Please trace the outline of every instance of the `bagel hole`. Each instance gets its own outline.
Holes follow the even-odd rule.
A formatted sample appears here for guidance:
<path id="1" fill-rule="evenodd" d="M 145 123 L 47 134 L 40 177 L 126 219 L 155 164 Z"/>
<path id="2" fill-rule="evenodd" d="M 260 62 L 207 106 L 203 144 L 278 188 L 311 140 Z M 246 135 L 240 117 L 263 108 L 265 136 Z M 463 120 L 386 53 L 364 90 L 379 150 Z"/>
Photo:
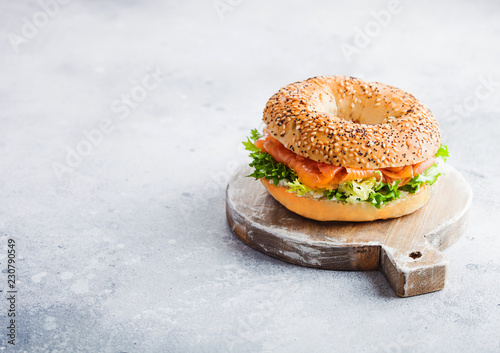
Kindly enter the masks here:
<path id="1" fill-rule="evenodd" d="M 323 113 L 331 114 L 343 120 L 351 122 L 355 124 L 376 125 L 383 124 L 396 115 L 400 115 L 391 109 L 389 110 L 380 106 L 374 106 L 377 102 L 374 97 L 367 99 L 362 103 L 360 100 L 345 98 L 340 102 L 336 99 L 334 94 L 316 95 L 313 94 L 310 98 L 310 101 L 316 110 Z"/>
<path id="2" fill-rule="evenodd" d="M 387 122 L 390 117 L 394 114 L 394 112 L 383 109 L 378 108 L 365 110 L 365 108 L 359 109 L 359 103 L 357 103 L 353 109 L 349 102 L 347 106 L 339 107 L 336 109 L 336 116 L 341 119 L 347 121 L 351 122 L 355 124 L 376 125 L 383 124 Z M 330 111 L 334 109 L 328 109 L 327 112 L 332 112 Z"/>
<path id="3" fill-rule="evenodd" d="M 383 123 L 387 122 L 388 118 L 390 117 L 384 109 L 384 111 L 376 109 L 375 110 L 365 111 L 364 109 L 359 112 L 354 109 L 354 111 L 344 112 L 338 115 L 340 118 L 345 120 L 350 121 L 356 124 L 375 125 L 383 124 Z"/>

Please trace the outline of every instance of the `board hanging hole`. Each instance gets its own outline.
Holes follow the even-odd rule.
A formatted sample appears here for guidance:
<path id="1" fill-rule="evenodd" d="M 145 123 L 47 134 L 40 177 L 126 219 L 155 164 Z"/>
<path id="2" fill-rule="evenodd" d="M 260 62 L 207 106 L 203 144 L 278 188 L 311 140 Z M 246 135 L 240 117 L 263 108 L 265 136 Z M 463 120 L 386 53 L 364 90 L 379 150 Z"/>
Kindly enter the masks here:
<path id="1" fill-rule="evenodd" d="M 409 256 L 410 257 L 415 260 L 421 257 L 422 255 L 423 254 L 419 251 L 414 251 L 410 253 Z"/>

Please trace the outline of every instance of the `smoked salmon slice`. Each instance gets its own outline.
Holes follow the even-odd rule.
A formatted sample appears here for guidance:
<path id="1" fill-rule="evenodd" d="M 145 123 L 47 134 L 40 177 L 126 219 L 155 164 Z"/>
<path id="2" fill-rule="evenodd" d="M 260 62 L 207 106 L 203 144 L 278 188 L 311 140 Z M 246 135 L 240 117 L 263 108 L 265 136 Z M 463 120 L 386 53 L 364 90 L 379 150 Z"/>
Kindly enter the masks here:
<path id="1" fill-rule="evenodd" d="M 361 169 L 345 167 L 345 174 L 340 181 L 341 182 L 345 182 L 360 179 L 375 177 L 380 176 L 380 174 L 375 172 L 377 171 L 376 170 L 368 169 Z"/>
<path id="2" fill-rule="evenodd" d="M 436 163 L 436 158 L 431 158 L 429 159 L 424 161 L 413 165 L 413 170 L 414 176 L 418 174 L 421 174 L 430 167 L 434 164 Z"/>
<path id="3" fill-rule="evenodd" d="M 391 183 L 396 180 L 400 180 L 399 186 L 403 186 L 407 183 L 415 176 L 422 173 L 436 162 L 436 158 L 431 158 L 422 162 L 413 165 L 398 167 L 379 169 L 363 169 L 344 167 L 331 165 L 314 161 L 299 155 L 289 150 L 280 142 L 268 134 L 267 136 L 255 141 L 255 146 L 272 156 L 278 162 L 286 165 L 296 172 L 300 182 L 312 189 L 333 189 L 337 188 L 339 183 L 355 180 L 374 177 L 387 183 Z"/>
<path id="4" fill-rule="evenodd" d="M 397 179 L 401 179 L 412 178 L 414 175 L 413 168 L 412 164 L 407 166 L 394 168 L 388 168 L 380 169 L 381 173 L 387 178 L 393 179 L 393 180 Z M 399 169 L 396 172 L 395 169 Z"/>
<path id="5" fill-rule="evenodd" d="M 307 186 L 313 189 L 328 188 L 332 188 L 338 184 L 336 180 L 335 175 L 344 167 L 330 165 L 314 161 L 296 154 L 286 148 L 278 141 L 270 136 L 265 139 L 260 139 L 255 142 L 255 146 L 270 154 L 277 162 L 285 164 L 296 172 L 300 181 Z"/>

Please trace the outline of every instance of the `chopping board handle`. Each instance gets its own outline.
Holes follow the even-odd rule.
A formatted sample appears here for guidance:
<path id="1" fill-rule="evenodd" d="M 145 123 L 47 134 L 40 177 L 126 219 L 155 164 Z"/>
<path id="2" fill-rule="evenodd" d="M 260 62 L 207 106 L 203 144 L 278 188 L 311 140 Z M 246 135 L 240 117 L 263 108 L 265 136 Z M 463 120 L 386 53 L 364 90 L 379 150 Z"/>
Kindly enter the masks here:
<path id="1" fill-rule="evenodd" d="M 446 283 L 447 275 L 448 259 L 439 251 L 426 240 L 409 249 L 403 250 L 382 245 L 380 256 L 380 269 L 388 280 L 396 294 L 402 297 L 406 297 L 436 291 L 443 289 Z"/>

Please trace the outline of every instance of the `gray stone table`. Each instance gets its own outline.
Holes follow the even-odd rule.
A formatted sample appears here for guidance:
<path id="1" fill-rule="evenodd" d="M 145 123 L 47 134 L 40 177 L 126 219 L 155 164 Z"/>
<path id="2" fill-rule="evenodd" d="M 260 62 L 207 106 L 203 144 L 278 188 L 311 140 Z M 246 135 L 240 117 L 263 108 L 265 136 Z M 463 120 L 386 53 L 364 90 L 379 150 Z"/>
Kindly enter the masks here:
<path id="1" fill-rule="evenodd" d="M 500 156 L 499 140 L 500 118 L 500 3 L 493 1 L 247 1 L 243 0 L 157 1 L 38 0 L 0 2 L 0 262 L 3 270 L 0 279 L 0 343 L 5 351 L 58 352 L 500 352 L 500 313 L 499 284 Z M 344 74 L 391 84 L 411 92 L 430 107 L 441 124 L 443 138 L 453 154 L 449 161 L 466 177 L 474 192 L 470 226 L 462 239 L 444 252 L 450 259 L 448 286 L 441 292 L 405 299 L 397 298 L 380 272 L 337 272 L 303 268 L 284 263 L 250 249 L 232 235 L 225 220 L 224 193 L 228 177 L 238 165 L 249 162 L 240 144 L 251 128 L 258 127 L 266 100 L 284 84 L 323 74 Z M 8 345 L 7 240 L 16 240 L 16 346 Z"/>

